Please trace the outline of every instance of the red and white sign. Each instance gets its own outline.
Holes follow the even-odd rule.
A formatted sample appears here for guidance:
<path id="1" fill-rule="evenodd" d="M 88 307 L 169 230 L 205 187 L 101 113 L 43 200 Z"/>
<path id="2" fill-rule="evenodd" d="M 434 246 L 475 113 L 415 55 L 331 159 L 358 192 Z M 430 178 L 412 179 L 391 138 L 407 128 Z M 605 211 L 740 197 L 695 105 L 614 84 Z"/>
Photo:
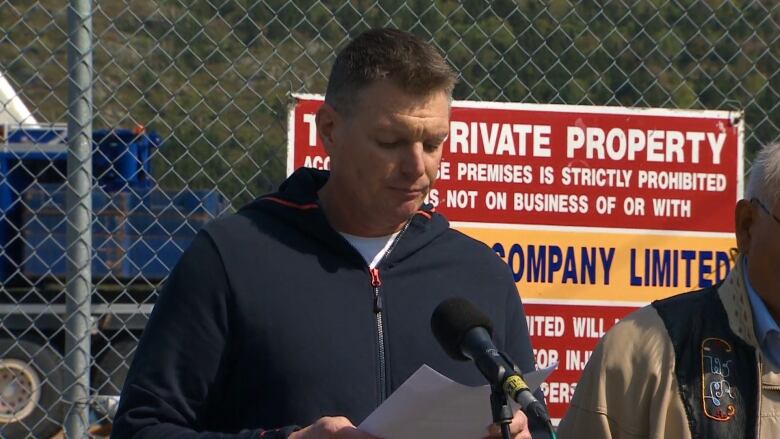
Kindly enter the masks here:
<path id="1" fill-rule="evenodd" d="M 729 248 L 733 247 L 733 208 L 743 191 L 743 124 L 741 112 L 678 110 L 471 102 L 455 101 L 438 179 L 428 199 L 457 228 L 489 245 L 510 265 L 522 297 L 539 366 L 555 360 L 560 364 L 544 387 L 553 418 L 561 419 L 587 359 L 602 334 L 627 313 L 653 300 L 711 284 L 724 278 L 730 270 Z M 288 173 L 301 166 L 329 169 L 329 160 L 317 136 L 314 116 L 322 101 L 322 96 L 298 95 L 289 117 Z"/>

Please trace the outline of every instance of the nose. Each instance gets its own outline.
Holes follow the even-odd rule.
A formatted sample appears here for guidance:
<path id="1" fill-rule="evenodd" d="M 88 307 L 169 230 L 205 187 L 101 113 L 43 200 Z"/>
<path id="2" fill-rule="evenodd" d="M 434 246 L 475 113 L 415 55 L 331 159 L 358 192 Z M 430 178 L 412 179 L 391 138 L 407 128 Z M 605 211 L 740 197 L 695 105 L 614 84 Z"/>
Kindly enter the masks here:
<path id="1" fill-rule="evenodd" d="M 402 174 L 410 179 L 414 179 L 415 180 L 425 173 L 425 153 L 423 145 L 421 142 L 414 142 L 403 155 L 401 163 L 401 170 Z"/>

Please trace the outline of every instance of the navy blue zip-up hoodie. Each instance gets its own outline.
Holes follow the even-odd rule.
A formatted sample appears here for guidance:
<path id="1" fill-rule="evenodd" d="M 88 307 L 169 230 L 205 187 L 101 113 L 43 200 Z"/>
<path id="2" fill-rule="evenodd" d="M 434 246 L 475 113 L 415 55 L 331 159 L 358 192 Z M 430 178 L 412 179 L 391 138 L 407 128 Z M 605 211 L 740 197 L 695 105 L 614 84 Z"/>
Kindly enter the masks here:
<path id="1" fill-rule="evenodd" d="M 478 386 L 486 382 L 472 363 L 450 360 L 430 332 L 430 316 L 442 300 L 459 295 L 470 300 L 493 319 L 495 344 L 510 355 L 524 371 L 534 370 L 533 356 L 521 303 L 507 266 L 490 248 L 450 228 L 445 217 L 426 209 L 414 216 L 372 275 L 361 255 L 330 226 L 317 204 L 317 192 L 329 177 L 327 172 L 300 168 L 274 194 L 257 199 L 233 215 L 212 222 L 199 233 L 168 278 L 140 342 L 122 394 L 112 438 L 252 438 L 285 437 L 298 426 L 306 426 L 323 416 L 345 416 L 357 425 L 424 363 L 461 383 Z"/>

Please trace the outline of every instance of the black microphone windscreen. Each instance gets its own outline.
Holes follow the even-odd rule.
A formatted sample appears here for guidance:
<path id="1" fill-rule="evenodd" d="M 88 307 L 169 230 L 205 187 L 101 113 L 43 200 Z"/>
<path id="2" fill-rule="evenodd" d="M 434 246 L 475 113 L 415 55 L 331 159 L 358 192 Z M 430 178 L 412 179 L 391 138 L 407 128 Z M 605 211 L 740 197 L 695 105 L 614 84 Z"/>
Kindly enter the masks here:
<path id="1" fill-rule="evenodd" d="M 492 335 L 492 324 L 489 318 L 467 299 L 457 297 L 448 299 L 440 303 L 433 312 L 431 319 L 431 329 L 436 339 L 442 346 L 447 354 L 453 359 L 467 361 L 468 357 L 464 356 L 461 350 L 461 344 L 468 331 L 476 327 L 484 327 Z"/>

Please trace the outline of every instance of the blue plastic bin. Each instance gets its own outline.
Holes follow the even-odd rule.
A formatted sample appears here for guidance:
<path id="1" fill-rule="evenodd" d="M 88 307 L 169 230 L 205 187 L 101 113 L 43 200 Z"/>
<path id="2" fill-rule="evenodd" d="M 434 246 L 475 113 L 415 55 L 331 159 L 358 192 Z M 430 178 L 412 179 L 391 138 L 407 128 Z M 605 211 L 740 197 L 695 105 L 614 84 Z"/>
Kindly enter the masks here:
<path id="1" fill-rule="evenodd" d="M 114 276 L 119 279 L 129 279 L 141 276 L 148 280 L 155 281 L 165 278 L 194 237 L 197 231 L 224 209 L 224 200 L 216 191 L 194 191 L 170 192 L 159 190 L 145 191 L 137 187 L 111 193 L 98 187 L 93 190 L 92 200 L 95 217 L 92 225 L 93 239 L 93 254 L 92 269 L 94 277 Z M 49 276 L 64 277 L 67 273 L 65 250 L 67 223 L 64 211 L 66 188 L 63 184 L 41 185 L 24 193 L 23 200 L 26 207 L 21 219 L 23 240 L 21 263 L 22 271 L 26 276 L 34 278 Z"/>
<path id="2" fill-rule="evenodd" d="M 99 182 L 109 190 L 115 190 L 130 186 L 137 188 L 150 188 L 153 184 L 151 169 L 151 156 L 154 148 L 159 147 L 161 143 L 161 137 L 153 132 L 138 133 L 127 129 L 117 129 L 113 130 L 96 130 L 93 134 L 93 141 L 95 145 L 95 152 L 93 156 L 93 171 Z"/>
<path id="3" fill-rule="evenodd" d="M 67 272 L 66 248 L 67 218 L 65 213 L 66 189 L 65 184 L 43 184 L 23 193 L 23 210 L 19 224 L 22 232 L 20 264 L 24 275 L 34 278 L 48 276 L 65 277 Z M 93 253 L 92 270 L 94 276 L 104 276 L 110 273 L 118 276 L 122 275 L 128 239 L 126 231 L 126 220 L 128 207 L 130 203 L 130 194 L 123 192 L 110 193 L 98 187 L 92 191 L 92 203 L 95 214 L 92 229 Z"/>

